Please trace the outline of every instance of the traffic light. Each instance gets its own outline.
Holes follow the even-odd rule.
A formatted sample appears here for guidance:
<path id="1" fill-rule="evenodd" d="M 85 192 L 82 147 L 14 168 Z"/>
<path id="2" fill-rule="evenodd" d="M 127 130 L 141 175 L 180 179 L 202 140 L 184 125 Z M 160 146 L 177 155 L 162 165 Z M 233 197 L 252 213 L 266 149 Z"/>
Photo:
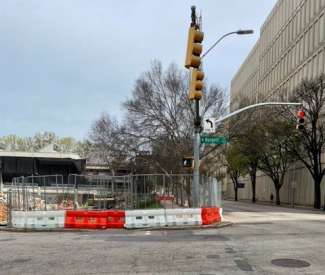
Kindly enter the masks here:
<path id="1" fill-rule="evenodd" d="M 190 168 L 190 169 L 194 168 L 194 161 L 192 156 L 185 156 L 183 159 L 183 167 L 186 168 Z"/>
<path id="2" fill-rule="evenodd" d="M 202 52 L 202 48 L 201 41 L 202 43 L 205 34 L 198 29 L 193 26 L 189 28 L 188 40 L 186 57 L 185 66 L 187 68 L 193 67 L 194 68 L 199 68 L 201 63 L 201 59 L 200 56 Z"/>
<path id="3" fill-rule="evenodd" d="M 192 69 L 191 80 L 191 82 L 189 92 L 189 99 L 192 100 L 199 100 L 202 98 L 202 94 L 203 84 L 204 75 L 203 71 L 202 71 L 198 69 Z"/>
<path id="4" fill-rule="evenodd" d="M 297 113 L 297 122 L 296 129 L 301 130 L 303 130 L 305 126 L 305 112 L 303 110 L 299 110 Z"/>

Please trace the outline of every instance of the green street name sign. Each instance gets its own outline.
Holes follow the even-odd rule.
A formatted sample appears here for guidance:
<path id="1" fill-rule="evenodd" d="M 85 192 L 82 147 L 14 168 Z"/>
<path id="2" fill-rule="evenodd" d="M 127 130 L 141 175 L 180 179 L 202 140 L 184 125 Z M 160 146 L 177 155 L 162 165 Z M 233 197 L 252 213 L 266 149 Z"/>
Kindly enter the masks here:
<path id="1" fill-rule="evenodd" d="M 201 136 L 201 139 L 200 137 L 201 144 L 227 144 L 229 142 L 227 138 L 222 136 Z"/>

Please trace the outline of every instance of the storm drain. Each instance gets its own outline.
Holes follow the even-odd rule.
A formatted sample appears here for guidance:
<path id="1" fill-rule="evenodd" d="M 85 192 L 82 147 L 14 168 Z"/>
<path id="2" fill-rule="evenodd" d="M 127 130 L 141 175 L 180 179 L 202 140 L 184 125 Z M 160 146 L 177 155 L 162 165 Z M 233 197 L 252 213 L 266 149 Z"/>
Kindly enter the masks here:
<path id="1" fill-rule="evenodd" d="M 311 264 L 306 261 L 295 259 L 283 258 L 279 258 L 281 259 L 274 259 L 270 262 L 274 265 L 282 267 L 297 268 L 302 268 L 310 266 L 310 265 Z"/>

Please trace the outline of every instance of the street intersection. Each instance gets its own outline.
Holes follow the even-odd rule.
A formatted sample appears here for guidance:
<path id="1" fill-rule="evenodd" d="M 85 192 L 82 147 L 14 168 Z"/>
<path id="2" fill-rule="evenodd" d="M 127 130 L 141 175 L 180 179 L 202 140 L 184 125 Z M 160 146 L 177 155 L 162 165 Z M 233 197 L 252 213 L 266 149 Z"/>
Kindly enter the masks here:
<path id="1" fill-rule="evenodd" d="M 237 202 L 224 201 L 224 218 L 234 224 L 230 226 L 214 229 L 160 230 L 122 230 L 51 232 L 0 232 L 0 274 L 156 274 L 322 274 L 325 269 L 325 257 L 323 251 L 325 244 L 324 230 L 325 226 L 325 215 L 320 211 L 294 209 Z"/>

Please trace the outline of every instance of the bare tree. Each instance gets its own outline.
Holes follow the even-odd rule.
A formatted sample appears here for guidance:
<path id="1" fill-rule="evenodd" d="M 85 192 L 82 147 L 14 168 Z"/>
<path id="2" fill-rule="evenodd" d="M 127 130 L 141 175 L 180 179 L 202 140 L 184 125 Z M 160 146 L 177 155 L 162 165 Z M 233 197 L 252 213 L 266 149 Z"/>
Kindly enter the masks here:
<path id="1" fill-rule="evenodd" d="M 92 147 L 89 153 L 88 159 L 89 158 L 96 162 L 96 161 L 108 164 L 112 170 L 113 176 L 119 167 L 119 166 L 124 163 L 127 157 L 127 150 L 125 147 L 125 142 L 122 138 L 123 129 L 121 128 L 116 120 L 110 118 L 109 114 L 103 113 L 100 118 L 93 123 L 90 134 L 90 140 L 92 144 Z"/>
<path id="2" fill-rule="evenodd" d="M 246 169 L 247 167 L 247 159 L 245 155 L 243 155 L 240 149 L 240 145 L 238 143 L 234 143 L 228 147 L 225 153 L 225 155 L 227 171 L 233 183 L 235 195 L 235 201 L 239 200 L 238 199 L 238 191 L 239 179 L 240 177 L 245 175 L 247 171 Z"/>
<path id="3" fill-rule="evenodd" d="M 250 122 L 245 125 L 245 132 L 243 132 L 234 140 L 239 144 L 241 153 L 246 156 L 246 161 L 247 171 L 250 177 L 252 188 L 252 202 L 255 203 L 256 201 L 256 177 L 259 164 L 263 147 L 261 138 L 262 136 L 261 130 L 257 122 Z"/>
<path id="4" fill-rule="evenodd" d="M 228 125 L 228 130 L 229 138 L 234 142 L 238 144 L 241 154 L 245 156 L 246 162 L 246 169 L 248 174 L 249 174 L 252 187 L 252 202 L 255 203 L 256 201 L 256 178 L 260 156 L 261 148 L 259 141 L 261 134 L 261 130 L 259 126 L 259 120 L 260 118 L 259 113 L 254 110 L 249 110 L 245 112 L 240 114 L 235 118 L 231 119 Z M 239 109 L 252 104 L 252 102 L 246 97 L 241 97 L 241 98 L 235 101 L 235 102 Z"/>
<path id="5" fill-rule="evenodd" d="M 258 166 L 261 171 L 269 177 L 270 177 L 274 185 L 276 198 L 276 204 L 280 206 L 280 190 L 284 183 L 284 179 L 285 175 L 288 170 L 290 165 L 295 159 L 290 149 L 290 145 L 295 141 L 294 130 L 291 123 L 281 120 L 281 118 L 275 114 L 269 113 L 267 117 L 266 116 L 261 121 L 259 126 L 261 135 L 256 141 L 263 145 L 259 154 L 259 162 Z"/>
<path id="6" fill-rule="evenodd" d="M 192 152 L 192 145 L 194 112 L 192 107 L 191 102 L 188 98 L 188 76 L 183 70 L 179 70 L 174 64 L 170 65 L 168 69 L 164 71 L 160 62 L 156 61 L 152 65 L 151 69 L 140 76 L 135 85 L 133 92 L 132 97 L 123 104 L 127 112 L 127 124 L 128 134 L 138 139 L 139 148 L 145 148 L 145 150 L 155 148 L 155 158 L 162 171 L 169 172 L 169 166 L 172 162 L 174 166 L 173 172 L 179 172 L 181 169 L 181 159 Z M 224 93 L 218 88 L 213 86 L 204 90 L 204 95 L 201 101 L 201 117 L 209 113 L 216 115 L 223 111 Z M 160 158 L 164 155 L 163 151 L 171 161 L 167 163 Z"/>
<path id="7" fill-rule="evenodd" d="M 324 124 L 324 114 L 325 92 L 325 76 L 323 75 L 313 80 L 304 80 L 297 89 L 294 90 L 292 100 L 303 103 L 304 110 L 306 114 L 306 124 L 304 129 L 300 130 L 298 134 L 300 146 L 295 143 L 291 145 L 291 150 L 295 155 L 304 165 L 310 173 L 314 182 L 314 208 L 320 209 L 321 205 L 321 183 L 325 172 L 325 168 L 322 162 L 321 158 L 324 147 L 325 138 L 324 131 L 325 131 Z M 286 109 L 282 114 L 294 124 L 296 121 L 296 114 L 289 109 Z"/>
<path id="8" fill-rule="evenodd" d="M 79 142 L 73 138 L 69 137 L 58 137 L 55 133 L 47 131 L 37 133 L 33 136 L 29 137 L 21 137 L 14 135 L 0 137 L 0 141 L 3 145 L 4 149 L 15 151 L 35 152 L 51 144 L 55 145 L 55 150 L 66 153 L 67 152 L 80 152 L 79 147 L 82 146 L 82 142 Z"/>

